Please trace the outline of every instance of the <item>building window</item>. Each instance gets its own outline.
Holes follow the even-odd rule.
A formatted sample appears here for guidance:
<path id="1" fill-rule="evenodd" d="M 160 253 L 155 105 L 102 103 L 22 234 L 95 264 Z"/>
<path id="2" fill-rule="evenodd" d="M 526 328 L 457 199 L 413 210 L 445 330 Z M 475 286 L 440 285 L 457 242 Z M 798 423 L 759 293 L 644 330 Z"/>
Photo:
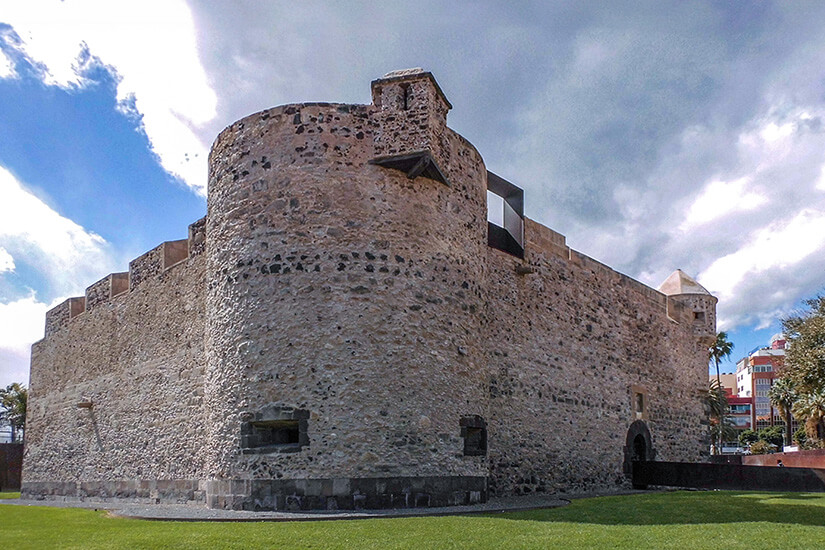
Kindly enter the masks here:
<path id="1" fill-rule="evenodd" d="M 486 423 L 482 417 L 477 415 L 462 417 L 460 420 L 461 436 L 464 440 L 464 447 L 463 452 L 464 456 L 485 456 L 487 451 L 487 436 Z"/>
<path id="2" fill-rule="evenodd" d="M 307 431 L 309 414 L 307 410 L 276 407 L 269 407 L 263 411 L 253 414 L 247 414 L 247 420 L 241 423 L 241 446 L 243 454 L 262 453 L 284 453 L 297 452 L 309 444 Z"/>
<path id="3" fill-rule="evenodd" d="M 705 312 L 701 311 L 695 311 L 694 314 L 694 320 L 698 322 L 704 322 L 705 320 Z"/>

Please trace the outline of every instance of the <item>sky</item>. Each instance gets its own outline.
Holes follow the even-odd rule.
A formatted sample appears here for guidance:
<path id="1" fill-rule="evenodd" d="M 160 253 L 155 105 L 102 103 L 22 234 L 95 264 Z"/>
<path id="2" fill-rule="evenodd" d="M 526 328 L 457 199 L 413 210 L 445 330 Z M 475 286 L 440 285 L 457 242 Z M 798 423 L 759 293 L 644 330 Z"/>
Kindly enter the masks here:
<path id="1" fill-rule="evenodd" d="M 432 72 L 453 105 L 447 123 L 478 147 L 489 169 L 525 189 L 525 214 L 565 235 L 570 246 L 655 288 L 679 267 L 718 297 L 719 330 L 728 330 L 736 360 L 780 330 L 779 319 L 825 288 L 825 2 L 669 1 L 633 2 L 443 2 L 187 1 L 0 0 L 0 386 L 27 381 L 30 345 L 42 337 L 45 311 L 111 272 L 126 271 L 129 261 L 163 241 L 185 238 L 188 225 L 206 213 L 207 153 L 217 133 L 238 118 L 279 104 L 313 101 L 369 103 L 370 81 L 398 68 L 421 67 Z"/>

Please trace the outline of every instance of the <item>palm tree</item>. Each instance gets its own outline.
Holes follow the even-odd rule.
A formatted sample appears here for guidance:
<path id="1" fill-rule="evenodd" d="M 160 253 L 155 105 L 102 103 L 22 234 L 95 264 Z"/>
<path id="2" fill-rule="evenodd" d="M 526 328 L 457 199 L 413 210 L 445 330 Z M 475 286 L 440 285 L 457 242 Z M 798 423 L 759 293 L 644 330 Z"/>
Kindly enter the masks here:
<path id="1" fill-rule="evenodd" d="M 785 423 L 785 445 L 790 446 L 792 443 L 792 409 L 794 404 L 798 397 L 794 384 L 789 378 L 783 377 L 777 379 L 770 389 L 768 394 L 772 404 L 780 411 Z"/>
<path id="2" fill-rule="evenodd" d="M 725 331 L 721 331 L 717 334 L 715 342 L 708 348 L 708 355 L 709 361 L 716 365 L 716 385 L 719 390 L 724 398 L 724 392 L 722 389 L 719 366 L 722 359 L 729 358 L 734 348 L 734 344 L 727 340 L 728 336 Z M 721 450 L 722 439 L 724 428 L 724 422 L 726 410 L 720 418 L 719 440 L 718 441 L 719 449 Z M 725 398 L 725 406 L 727 402 Z"/>
<path id="3" fill-rule="evenodd" d="M 720 454 L 724 438 L 735 435 L 735 431 L 732 427 L 728 418 L 728 403 L 726 393 L 721 385 L 717 381 L 711 380 L 708 389 L 705 399 L 706 408 L 709 420 L 711 435 L 716 450 L 716 454 Z"/>
<path id="4" fill-rule="evenodd" d="M 805 418 L 805 429 L 807 437 L 811 440 L 819 439 L 818 427 L 820 423 L 825 416 L 825 390 L 821 389 L 815 392 L 799 396 L 792 408 L 793 413 L 798 419 Z"/>
<path id="5" fill-rule="evenodd" d="M 24 431 L 25 427 L 27 399 L 27 389 L 18 383 L 14 383 L 0 391 L 0 420 L 9 424 L 11 428 L 11 438 L 13 442 L 17 439 L 17 430 Z"/>
<path id="6" fill-rule="evenodd" d="M 734 348 L 734 344 L 728 340 L 728 335 L 726 331 L 721 331 L 717 334 L 715 342 L 708 348 L 709 363 L 715 364 L 716 369 L 717 383 L 721 388 L 721 383 L 719 366 L 721 361 L 724 359 L 729 358 Z"/>

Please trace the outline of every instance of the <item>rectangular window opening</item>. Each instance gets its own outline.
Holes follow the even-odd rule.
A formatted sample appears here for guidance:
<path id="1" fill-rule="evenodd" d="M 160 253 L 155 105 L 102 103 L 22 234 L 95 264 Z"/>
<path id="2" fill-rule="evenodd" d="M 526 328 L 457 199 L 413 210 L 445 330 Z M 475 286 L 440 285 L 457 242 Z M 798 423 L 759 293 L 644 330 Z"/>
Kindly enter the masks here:
<path id="1" fill-rule="evenodd" d="M 286 453 L 297 452 L 309 444 L 307 431 L 308 411 L 293 409 L 272 409 L 254 415 L 247 421 L 241 423 L 241 446 L 243 454 L 260 453 Z"/>
<path id="2" fill-rule="evenodd" d="M 483 418 L 477 415 L 462 417 L 460 421 L 461 432 L 461 436 L 464 440 L 464 447 L 463 452 L 464 456 L 485 456 L 487 452 L 487 434 L 486 423 Z"/>
<path id="3" fill-rule="evenodd" d="M 252 423 L 253 432 L 257 437 L 260 446 L 290 444 L 299 444 L 299 420 L 276 420 L 278 421 L 256 422 Z"/>
<path id="4" fill-rule="evenodd" d="M 647 420 L 649 412 L 648 411 L 648 390 L 641 386 L 632 385 L 630 388 L 630 396 L 632 413 L 635 420 Z"/>
<path id="5" fill-rule="evenodd" d="M 488 171 L 487 195 L 488 203 L 488 246 L 505 252 L 520 258 L 524 258 L 524 191 L 518 187 L 498 176 Z"/>

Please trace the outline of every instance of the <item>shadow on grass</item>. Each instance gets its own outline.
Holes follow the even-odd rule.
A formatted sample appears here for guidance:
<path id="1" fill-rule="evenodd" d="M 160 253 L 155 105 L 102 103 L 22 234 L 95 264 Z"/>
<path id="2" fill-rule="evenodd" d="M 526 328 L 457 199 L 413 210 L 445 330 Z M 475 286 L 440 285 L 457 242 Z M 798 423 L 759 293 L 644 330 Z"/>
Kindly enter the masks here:
<path id="1" fill-rule="evenodd" d="M 568 507 L 498 514 L 493 517 L 524 521 L 585 523 L 605 525 L 668 525 L 727 524 L 751 522 L 762 522 L 816 526 L 825 526 L 825 494 L 801 493 L 781 493 L 718 491 L 680 491 L 671 492 L 602 497 L 573 500 Z"/>

